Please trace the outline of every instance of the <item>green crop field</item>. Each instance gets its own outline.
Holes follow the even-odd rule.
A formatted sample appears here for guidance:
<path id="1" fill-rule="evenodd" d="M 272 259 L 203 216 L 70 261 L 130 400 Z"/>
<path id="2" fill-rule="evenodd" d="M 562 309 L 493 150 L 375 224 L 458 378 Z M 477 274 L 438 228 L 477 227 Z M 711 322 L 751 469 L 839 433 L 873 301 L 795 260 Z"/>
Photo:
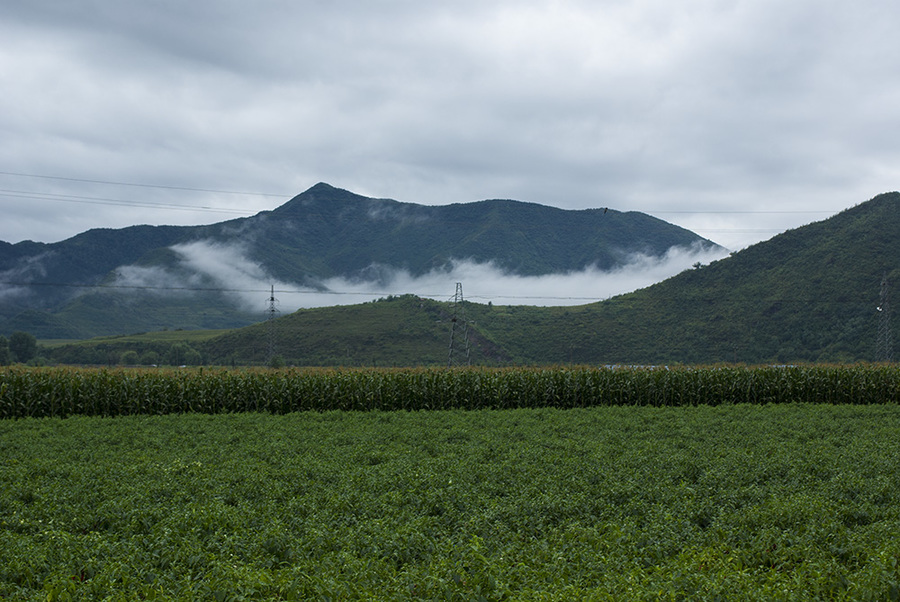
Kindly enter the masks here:
<path id="1" fill-rule="evenodd" d="M 888 600 L 900 598 L 900 444 L 900 406 L 785 403 L 674 407 L 527 408 L 498 410 L 382 411 L 140 415 L 113 417 L 25 418 L 0 421 L 0 598 L 14 600 L 713 600 Z"/>

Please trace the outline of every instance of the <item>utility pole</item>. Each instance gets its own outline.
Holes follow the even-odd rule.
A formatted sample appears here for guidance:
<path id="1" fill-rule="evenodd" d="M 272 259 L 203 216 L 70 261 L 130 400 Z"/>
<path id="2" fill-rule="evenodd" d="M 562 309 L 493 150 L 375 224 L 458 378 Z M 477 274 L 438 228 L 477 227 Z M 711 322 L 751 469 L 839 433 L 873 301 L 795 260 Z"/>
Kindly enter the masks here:
<path id="1" fill-rule="evenodd" d="M 468 335 L 468 320 L 466 319 L 463 298 L 462 283 L 456 283 L 456 291 L 451 303 L 450 313 L 451 315 L 450 338 L 448 361 L 447 367 L 464 365 L 466 366 L 470 365 L 470 359 Z"/>
<path id="2" fill-rule="evenodd" d="M 277 317 L 278 311 L 277 307 L 278 302 L 274 295 L 274 285 L 272 285 L 270 295 L 268 302 L 267 317 L 268 341 L 267 360 L 267 364 L 271 365 L 275 356 L 276 336 L 276 325 L 275 321 Z"/>
<path id="3" fill-rule="evenodd" d="M 891 323 L 891 312 L 889 296 L 889 283 L 885 272 L 881 284 L 880 302 L 877 308 L 879 314 L 879 318 L 877 339 L 876 346 L 876 361 L 889 362 L 893 361 L 893 345 Z"/>

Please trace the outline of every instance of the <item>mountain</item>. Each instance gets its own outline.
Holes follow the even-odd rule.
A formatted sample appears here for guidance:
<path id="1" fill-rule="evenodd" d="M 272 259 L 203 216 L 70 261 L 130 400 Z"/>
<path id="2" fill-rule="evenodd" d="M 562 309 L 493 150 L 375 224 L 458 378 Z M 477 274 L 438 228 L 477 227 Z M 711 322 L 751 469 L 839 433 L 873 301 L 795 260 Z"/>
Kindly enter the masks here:
<path id="1" fill-rule="evenodd" d="M 842 362 L 874 359 L 882 278 L 894 286 L 900 281 L 900 193 L 883 194 L 821 222 L 794 229 L 698 270 L 688 271 L 648 289 L 607 302 L 598 308 L 596 326 L 604 331 L 628 332 L 630 349 L 620 355 L 623 361 L 659 362 L 668 361 L 769 361 L 773 362 L 820 361 Z M 624 329 L 616 318 L 624 313 L 633 327 Z"/>
<path id="2" fill-rule="evenodd" d="M 575 307 L 498 306 L 466 302 L 462 305 L 469 328 L 472 362 L 491 365 L 579 363 L 652 365 L 731 362 L 766 363 L 877 361 L 876 342 L 884 316 L 893 328 L 897 321 L 882 299 L 882 281 L 886 278 L 888 294 L 895 297 L 900 279 L 900 193 L 894 192 L 878 196 L 823 221 L 793 229 L 720 260 L 684 272 L 652 286 L 604 301 Z M 265 363 L 270 340 L 274 340 L 276 352 L 289 362 L 304 365 L 442 365 L 447 362 L 452 311 L 450 304 L 407 295 L 353 306 L 299 310 L 268 324 L 262 323 L 211 337 L 196 345 L 209 363 Z M 137 338 L 117 345 L 114 340 L 105 342 L 107 353 L 117 353 L 145 344 Z"/>
<path id="3" fill-rule="evenodd" d="M 847 362 L 878 359 L 874 353 L 882 313 L 878 312 L 882 280 L 885 276 L 892 292 L 900 281 L 900 192 L 885 193 L 821 222 L 793 229 L 698 269 L 689 270 L 650 287 L 594 304 L 536 313 L 517 311 L 501 317 L 485 307 L 473 312 L 475 321 L 489 330 L 490 338 L 510 355 L 527 362 L 564 361 L 609 364 L 645 364 L 739 362 Z M 521 320 L 529 320 L 530 339 L 524 339 L 517 334 Z"/>
<path id="4" fill-rule="evenodd" d="M 592 266 L 605 271 L 623 266 L 635 253 L 660 258 L 674 247 L 714 249 L 717 245 L 686 230 L 644 214 L 604 208 L 574 211 L 511 200 L 492 200 L 437 207 L 365 197 L 320 182 L 276 209 L 249 217 L 199 227 L 139 226 L 121 229 L 93 229 L 55 244 L 26 241 L 14 245 L 0 242 L 0 335 L 23 329 L 41 338 L 77 338 L 163 329 L 232 328 L 258 322 L 264 309 L 262 302 L 270 284 L 296 289 L 328 290 L 328 279 L 339 278 L 346 282 L 383 284 L 399 272 L 415 277 L 448 270 L 458 261 L 488 263 L 505 273 L 523 276 L 573 272 Z"/>

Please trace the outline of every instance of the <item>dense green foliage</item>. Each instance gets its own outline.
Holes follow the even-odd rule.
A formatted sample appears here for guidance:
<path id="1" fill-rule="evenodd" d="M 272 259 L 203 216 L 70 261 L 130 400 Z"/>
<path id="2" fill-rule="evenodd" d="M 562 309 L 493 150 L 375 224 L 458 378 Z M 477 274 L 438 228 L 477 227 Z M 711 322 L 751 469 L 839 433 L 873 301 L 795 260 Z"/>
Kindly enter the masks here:
<path id="1" fill-rule="evenodd" d="M 199 346 L 209 364 L 261 365 L 265 362 L 270 338 L 274 333 L 275 350 L 293 365 L 308 366 L 445 366 L 448 359 L 450 317 L 448 305 L 410 295 L 403 295 L 360 305 L 331 307 L 326 312 L 318 309 L 300 310 L 277 320 L 274 326 L 263 323 L 211 338 Z M 510 360 L 502 350 L 479 334 L 478 329 L 470 328 L 471 357 L 476 364 L 504 364 Z"/>
<path id="2" fill-rule="evenodd" d="M 29 333 L 21 331 L 16 331 L 9 337 L 8 346 L 12 361 L 23 363 L 27 362 L 36 356 L 38 347 L 36 338 Z"/>
<path id="3" fill-rule="evenodd" d="M 275 351 L 291 366 L 439 366 L 447 364 L 450 317 L 447 304 L 404 294 L 358 305 L 296 311 L 275 321 L 274 331 Z M 154 332 L 96 338 L 82 341 L 59 341 L 46 345 L 42 353 L 49 361 L 61 364 L 113 366 L 126 363 L 124 356 L 131 352 L 137 353 L 143 365 L 154 364 L 181 365 L 168 360 L 174 346 L 181 344 L 187 345 L 199 354 L 199 360 L 188 365 L 263 366 L 269 363 L 271 324 L 259 323 L 243 329 L 232 331 L 208 331 L 186 330 Z M 472 363 L 487 365 L 506 365 L 511 358 L 472 327 L 470 334 Z M 143 361 L 146 353 L 155 353 L 158 357 L 152 361 Z"/>
<path id="4" fill-rule="evenodd" d="M 620 265 L 624 256 L 637 251 L 658 257 L 674 246 L 688 247 L 699 242 L 711 243 L 688 231 L 645 214 L 604 209 L 568 210 L 511 200 L 494 200 L 438 206 L 428 206 L 364 197 L 323 184 L 318 184 L 275 210 L 259 223 L 265 234 L 265 244 L 255 248 L 255 256 L 268 265 L 302 256 L 304 262 L 295 266 L 308 269 L 314 262 L 322 267 L 314 272 L 319 277 L 364 273 L 374 265 L 404 268 L 414 275 L 445 267 L 450 259 L 492 262 L 500 268 L 519 275 L 537 275 L 577 270 L 593 265 L 605 270 Z M 296 268 L 273 273 L 276 277 L 296 279 Z"/>
<path id="5" fill-rule="evenodd" d="M 467 412 L 242 414 L 0 421 L 0 598 L 20 600 L 545 600 L 896 600 L 900 594 L 900 478 L 896 437 L 900 424 L 900 406 L 846 406 L 787 404 L 676 408 L 545 409 Z"/>
<path id="6" fill-rule="evenodd" d="M 113 341 L 105 343 L 79 344 L 73 343 L 44 349 L 44 354 L 55 362 L 70 365 L 105 366 L 112 367 L 120 365 L 136 365 L 155 366 L 159 365 L 174 366 L 203 364 L 202 357 L 196 349 L 182 342 L 161 342 L 151 341 L 136 343 L 125 343 Z M 186 361 L 188 356 L 193 361 Z"/>
<path id="7" fill-rule="evenodd" d="M 184 370 L 17 368 L 0 369 L 0 418 L 85 415 L 106 416 L 192 412 L 215 413 L 261 411 L 283 414 L 298 411 L 361 410 L 430 410 L 443 409 L 580 408 L 598 406 L 686 406 L 690 405 L 812 403 L 851 404 L 900 403 L 900 366 L 865 365 L 852 367 L 830 366 L 788 367 L 650 368 L 452 369 L 262 370 L 188 369 Z"/>
<path id="8" fill-rule="evenodd" d="M 36 320 L 42 311 L 35 312 L 34 308 L 46 309 L 57 308 L 79 290 L 78 286 L 100 283 L 105 275 L 117 267 L 138 261 L 142 256 L 156 248 L 173 244 L 184 236 L 190 227 L 160 226 L 135 226 L 121 229 L 93 229 L 57 243 L 45 243 L 26 241 L 15 244 L 0 242 L 0 273 L 14 282 L 1 285 L 7 293 L 0 304 L 0 320 L 14 319 L 19 313 L 28 311 Z M 1 331 L 10 332 L 19 328 L 37 334 L 34 324 L 26 323 L 18 326 L 3 327 Z M 21 283 L 34 283 L 38 288 L 29 290 Z"/>
<path id="9" fill-rule="evenodd" d="M 187 331 L 163 331 L 97 338 L 83 341 L 49 341 L 39 347 L 40 354 L 49 361 L 62 364 L 103 366 L 132 365 L 154 366 L 161 365 L 177 366 L 184 365 L 201 365 L 207 363 L 201 351 L 206 341 L 229 332 L 224 330 L 189 330 Z M 132 360 L 137 355 L 137 362 Z"/>
<path id="10" fill-rule="evenodd" d="M 0 336 L 0 366 L 5 366 L 10 364 L 13 360 L 12 355 L 10 351 L 8 341 L 6 337 Z"/>
<path id="11" fill-rule="evenodd" d="M 687 363 L 723 361 L 743 362 L 847 362 L 874 359 L 879 315 L 877 309 L 883 276 L 887 276 L 894 299 L 900 278 L 900 192 L 881 195 L 829 219 L 792 230 L 699 269 L 687 271 L 657 285 L 607 301 L 585 311 L 594 334 L 593 341 L 582 346 L 592 357 L 616 355 L 615 361 L 650 363 L 679 361 Z M 559 352 L 575 341 L 569 332 L 559 329 L 562 320 L 546 317 L 546 329 L 538 329 L 542 344 Z"/>
<path id="12" fill-rule="evenodd" d="M 54 313 L 49 328 L 57 337 L 84 339 L 98 334 L 113 335 L 131 334 L 137 331 L 216 329 L 239 328 L 260 320 L 263 312 L 253 312 L 237 308 L 224 294 L 213 292 L 172 293 L 161 303 L 159 298 L 148 298 L 140 291 L 105 292 L 101 290 L 86 293 L 76 298 Z M 57 328 L 56 324 L 66 324 L 65 328 Z M 19 324 L 17 317 L 10 322 Z M 48 332 L 39 327 L 38 331 Z"/>
<path id="13" fill-rule="evenodd" d="M 208 254 L 236 249 L 260 274 L 299 286 L 320 286 L 322 281 L 335 276 L 377 282 L 391 271 L 402 270 L 417 275 L 449 267 L 451 260 L 490 262 L 514 274 L 529 275 L 570 272 L 592 265 L 605 269 L 621 266 L 631 252 L 663 256 L 671 246 L 715 245 L 682 228 L 641 213 L 597 209 L 574 211 L 515 201 L 495 200 L 436 207 L 364 197 L 320 183 L 273 211 L 207 226 L 177 227 L 140 226 L 119 230 L 96 229 L 57 243 L 0 244 L 0 272 L 13 280 L 0 283 L 5 293 L 0 300 L 0 334 L 23 329 L 41 338 L 77 338 L 171 328 L 230 328 L 247 325 L 258 319 L 222 287 L 222 280 L 197 273 L 171 248 L 177 244 L 205 243 Z M 120 290 L 92 286 L 117 284 L 113 271 L 122 266 L 137 266 L 153 275 L 149 287 Z"/>

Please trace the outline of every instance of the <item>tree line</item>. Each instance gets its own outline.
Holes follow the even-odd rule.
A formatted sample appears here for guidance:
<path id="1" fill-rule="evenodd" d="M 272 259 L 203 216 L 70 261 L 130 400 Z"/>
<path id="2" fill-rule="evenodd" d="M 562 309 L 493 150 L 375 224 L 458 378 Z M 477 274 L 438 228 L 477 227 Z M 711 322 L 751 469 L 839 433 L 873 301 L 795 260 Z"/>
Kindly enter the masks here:
<path id="1" fill-rule="evenodd" d="M 37 339 L 32 334 L 22 331 L 12 333 L 8 338 L 0 335 L 0 367 L 15 364 L 48 365 L 59 364 L 84 365 L 169 366 L 193 366 L 202 365 L 206 362 L 202 353 L 189 344 L 181 342 L 146 345 L 140 345 L 132 349 L 113 344 L 82 345 L 72 344 L 55 347 L 39 345 Z"/>
<path id="2" fill-rule="evenodd" d="M 28 332 L 18 331 L 11 334 L 8 340 L 5 336 L 0 336 L 0 365 L 9 365 L 13 363 L 27 363 L 37 357 L 38 347 L 36 338 Z"/>

